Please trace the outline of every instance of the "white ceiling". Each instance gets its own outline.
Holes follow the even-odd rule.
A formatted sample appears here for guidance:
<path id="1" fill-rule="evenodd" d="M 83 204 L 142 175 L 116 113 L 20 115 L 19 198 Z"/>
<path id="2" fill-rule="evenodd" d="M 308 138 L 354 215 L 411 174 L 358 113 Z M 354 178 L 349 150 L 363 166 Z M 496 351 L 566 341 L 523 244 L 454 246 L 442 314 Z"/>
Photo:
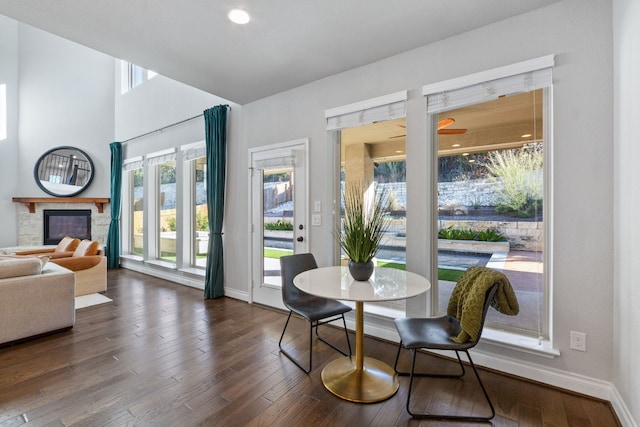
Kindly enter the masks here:
<path id="1" fill-rule="evenodd" d="M 440 40 L 554 3 L 559 0 L 315 0 L 119 0 L 99 1 L 75 0 L 0 0 L 0 13 L 120 59 L 124 59 L 169 77 L 239 104 L 243 104 Z M 248 25 L 240 26 L 230 23 L 226 16 L 231 8 L 242 8 L 251 14 L 252 20 Z"/>

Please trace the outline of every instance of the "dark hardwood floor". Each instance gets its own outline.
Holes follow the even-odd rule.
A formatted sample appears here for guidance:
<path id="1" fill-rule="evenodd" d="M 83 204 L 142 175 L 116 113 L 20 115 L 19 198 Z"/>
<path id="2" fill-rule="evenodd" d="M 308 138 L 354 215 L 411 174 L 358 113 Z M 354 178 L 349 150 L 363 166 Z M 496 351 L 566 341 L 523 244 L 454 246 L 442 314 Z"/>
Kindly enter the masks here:
<path id="1" fill-rule="evenodd" d="M 336 398 L 323 387 L 320 376 L 323 366 L 338 354 L 319 341 L 314 345 L 314 369 L 308 376 L 278 351 L 278 342 L 286 317 L 282 312 L 228 298 L 205 300 L 201 291 L 126 270 L 109 271 L 107 294 L 114 302 L 78 310 L 74 329 L 0 349 L 0 426 L 278 426 L 406 426 L 479 425 L 411 419 L 404 408 L 409 378 L 401 378 L 399 393 L 386 401 L 374 404 L 356 404 Z M 609 403 L 482 370 L 481 374 L 496 408 L 495 426 L 619 426 Z M 414 392 L 423 409 L 484 414 L 483 398 L 472 375 L 462 380 L 422 380 Z M 366 337 L 365 352 L 392 365 L 397 345 Z M 292 331 L 300 334 L 288 343 L 288 348 L 306 349 L 306 323 L 296 318 Z M 453 366 L 449 360 L 425 355 L 421 363 L 434 370 Z M 340 330 L 328 327 L 325 335 L 340 340 Z"/>

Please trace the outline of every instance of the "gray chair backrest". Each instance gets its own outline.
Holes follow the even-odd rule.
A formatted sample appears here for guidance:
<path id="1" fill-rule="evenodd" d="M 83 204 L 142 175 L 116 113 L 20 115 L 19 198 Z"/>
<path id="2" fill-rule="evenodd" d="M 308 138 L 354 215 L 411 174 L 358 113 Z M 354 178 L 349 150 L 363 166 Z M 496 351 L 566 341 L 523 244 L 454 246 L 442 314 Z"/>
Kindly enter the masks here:
<path id="1" fill-rule="evenodd" d="M 300 273 L 308 270 L 317 268 L 317 263 L 312 253 L 304 253 L 302 254 L 295 254 L 281 257 L 280 260 L 282 284 L 282 292 L 283 302 L 286 304 L 308 294 L 298 289 L 293 283 L 294 277 Z"/>
<path id="2" fill-rule="evenodd" d="M 483 308 L 483 312 L 480 324 L 479 332 L 478 337 L 474 342 L 478 342 L 483 330 L 484 325 L 488 311 L 494 298 L 494 296 L 498 288 L 498 284 L 494 284 L 485 292 L 485 299 Z"/>

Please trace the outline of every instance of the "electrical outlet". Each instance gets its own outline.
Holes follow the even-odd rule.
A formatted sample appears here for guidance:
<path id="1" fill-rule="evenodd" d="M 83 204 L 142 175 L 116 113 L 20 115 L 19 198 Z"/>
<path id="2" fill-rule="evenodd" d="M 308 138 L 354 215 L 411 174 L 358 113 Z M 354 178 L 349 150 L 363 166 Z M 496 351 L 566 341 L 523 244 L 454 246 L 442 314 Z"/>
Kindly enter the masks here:
<path id="1" fill-rule="evenodd" d="M 586 352 L 586 334 L 580 332 L 570 331 L 570 348 L 576 350 Z"/>

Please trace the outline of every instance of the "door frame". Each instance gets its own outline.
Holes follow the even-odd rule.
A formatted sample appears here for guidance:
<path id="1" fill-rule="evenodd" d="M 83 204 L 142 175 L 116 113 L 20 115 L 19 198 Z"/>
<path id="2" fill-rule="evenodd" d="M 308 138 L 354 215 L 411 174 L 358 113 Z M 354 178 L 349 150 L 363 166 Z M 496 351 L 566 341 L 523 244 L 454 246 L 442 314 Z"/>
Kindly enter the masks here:
<path id="1" fill-rule="evenodd" d="M 255 211 L 257 207 L 262 213 L 262 191 L 259 196 L 254 193 L 254 174 L 256 173 L 255 162 L 290 157 L 294 157 L 294 177 L 297 190 L 294 199 L 295 204 L 293 221 L 294 225 L 294 253 L 307 252 L 309 247 L 309 218 L 308 214 L 309 194 L 309 138 L 304 138 L 248 149 L 248 162 L 249 166 L 248 175 L 248 202 L 249 210 L 248 227 L 249 233 L 248 248 L 250 272 L 249 277 L 249 303 L 257 302 L 266 303 L 262 301 L 256 301 L 255 289 L 257 277 L 261 277 L 264 270 L 263 257 L 257 257 L 256 250 L 256 242 L 262 242 L 264 237 L 262 221 L 255 221 Z M 284 309 L 281 299 L 281 287 L 262 283 L 258 286 L 272 289 L 278 296 L 274 296 L 275 301 L 268 305 Z M 304 239 L 300 242 L 296 241 L 297 236 Z M 298 225 L 303 225 L 303 230 L 298 229 Z M 255 205 L 259 199 L 259 207 Z M 299 176 L 302 171 L 303 177 Z"/>

